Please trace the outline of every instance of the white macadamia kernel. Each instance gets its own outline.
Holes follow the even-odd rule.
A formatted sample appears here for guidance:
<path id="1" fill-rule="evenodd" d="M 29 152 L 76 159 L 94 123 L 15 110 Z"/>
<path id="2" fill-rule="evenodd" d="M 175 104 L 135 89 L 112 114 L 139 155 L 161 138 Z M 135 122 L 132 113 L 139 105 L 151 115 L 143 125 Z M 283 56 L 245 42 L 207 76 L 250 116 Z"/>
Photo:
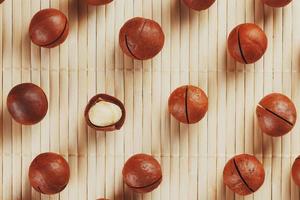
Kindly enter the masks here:
<path id="1" fill-rule="evenodd" d="M 121 119 L 122 115 L 122 111 L 118 105 L 108 102 L 104 101 L 100 101 L 98 102 L 90 108 L 88 115 L 89 115 L 89 119 L 92 124 L 96 126 L 102 127 L 112 125 L 116 123 Z"/>

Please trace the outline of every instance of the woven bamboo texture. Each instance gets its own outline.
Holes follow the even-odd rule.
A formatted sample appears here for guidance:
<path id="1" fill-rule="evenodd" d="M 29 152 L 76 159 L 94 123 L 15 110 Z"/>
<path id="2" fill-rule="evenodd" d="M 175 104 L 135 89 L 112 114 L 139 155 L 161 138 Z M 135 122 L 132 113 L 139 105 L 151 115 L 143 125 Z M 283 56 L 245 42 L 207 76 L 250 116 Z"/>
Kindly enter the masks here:
<path id="1" fill-rule="evenodd" d="M 299 200 L 299 190 L 290 178 L 290 169 L 295 157 L 300 154 L 300 130 L 298 122 L 291 133 L 281 138 L 271 138 L 261 133 L 256 120 L 255 111 L 256 105 L 263 96 L 273 91 L 281 92 L 291 97 L 300 113 L 300 1 L 296 0 L 284 9 L 274 9 L 262 5 L 261 0 L 218 0 L 209 10 L 198 12 L 187 9 L 179 0 L 116 0 L 107 6 L 95 7 L 86 5 L 83 0 L 6 0 L 0 7 L 0 148 L 0 200 L 37 200 L 41 199 L 82 200 L 94 200 L 101 197 L 105 197 L 111 200 L 141 200 L 230 200 L 234 199 L 257 200 Z M 135 61 L 123 55 L 118 44 L 118 31 L 125 21 L 134 16 L 142 16 L 154 19 L 162 25 L 166 38 L 164 50 L 152 60 L 144 61 Z M 36 192 L 30 187 L 28 179 L 28 168 L 32 159 L 41 152 L 47 151 L 60 152 L 68 161 L 71 168 L 71 177 L 69 185 L 62 193 L 50 197 Z M 234 155 L 245 152 L 253 154 L 264 163 L 267 178 L 261 189 L 253 195 L 245 197 L 236 196 L 223 185 L 222 173 L 225 162 Z M 42 87 L 48 96 L 49 104 L 48 114 L 41 123 L 33 126 L 21 126 L 12 120 L 7 110 L 6 103 L 7 94 L 13 86 L 22 82 L 32 82 Z M 254 22 L 264 29 L 269 39 L 269 46 L 264 58 L 254 64 L 245 66 L 234 62 L 226 50 L 226 38 L 233 27 L 242 22 Z M 42 49 L 32 44 L 28 36 L 28 30 L 30 19 L 38 10 L 49 7 L 58 8 L 68 16 L 70 23 L 70 33 L 66 42 L 58 48 L 50 49 Z M 89 98 L 99 92 L 113 95 L 124 101 L 127 112 L 127 118 L 122 130 L 111 133 L 96 132 L 87 127 L 84 119 L 83 112 Z M 142 152 L 151 154 L 159 160 L 162 166 L 164 179 L 160 187 L 153 192 L 145 195 L 134 194 L 123 184 L 121 172 L 124 163 L 129 156 Z M 191 84 L 199 86 L 207 92 L 209 99 L 209 112 L 200 123 L 189 125 L 180 124 L 167 113 L 167 102 L 170 92 L 177 87 L 184 84 Z"/>

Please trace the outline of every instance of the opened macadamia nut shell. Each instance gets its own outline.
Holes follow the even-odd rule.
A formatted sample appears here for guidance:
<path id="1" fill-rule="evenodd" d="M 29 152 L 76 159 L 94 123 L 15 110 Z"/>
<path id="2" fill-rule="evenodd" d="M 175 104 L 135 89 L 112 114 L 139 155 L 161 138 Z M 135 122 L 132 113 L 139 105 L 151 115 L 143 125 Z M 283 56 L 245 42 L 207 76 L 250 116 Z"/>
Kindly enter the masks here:
<path id="1" fill-rule="evenodd" d="M 282 136 L 286 134 L 291 131 L 295 124 L 297 119 L 297 114 L 295 106 L 293 102 L 286 96 L 282 94 L 278 93 L 273 93 L 266 96 L 260 101 L 258 107 L 257 105 L 256 112 L 257 116 L 259 125 L 263 132 L 271 136 L 276 137 Z"/>
<path id="2" fill-rule="evenodd" d="M 259 60 L 264 54 L 267 48 L 268 44 L 267 36 L 261 28 L 255 24 L 249 23 L 245 23 L 247 24 L 241 24 L 234 28 L 230 34 L 229 35 L 227 44 L 230 55 L 237 61 L 244 64 L 250 64 L 255 62 Z"/>
<path id="3" fill-rule="evenodd" d="M 146 154 L 136 154 L 127 160 L 123 168 L 122 172 L 124 181 L 128 187 L 132 189 L 134 191 L 140 193 L 145 193 L 153 191 L 153 190 L 159 186 L 162 180 L 162 172 L 161 167 L 158 161 L 151 156 Z"/>
<path id="4" fill-rule="evenodd" d="M 33 43 L 41 47 L 50 48 L 56 47 L 65 41 L 68 35 L 69 31 L 69 23 L 67 17 L 60 11 L 56 9 L 48 8 L 50 9 L 44 9 L 36 13 L 33 17 L 30 24 L 29 31 L 30 37 Z"/>
<path id="5" fill-rule="evenodd" d="M 190 85 L 186 85 L 178 88 L 173 91 L 170 96 L 168 102 L 168 106 L 170 114 L 179 121 L 183 123 L 190 124 L 199 122 L 205 115 L 208 109 L 208 99 L 204 91 L 198 87 L 197 87 Z"/>
<path id="6" fill-rule="evenodd" d="M 25 125 L 31 125 L 35 124 L 39 122 L 44 118 L 47 113 L 48 107 L 48 101 L 46 96 L 43 90 L 38 86 L 34 84 L 30 83 L 22 83 L 12 88 L 8 95 L 7 100 L 7 107 L 9 112 L 14 120 L 19 123 Z"/>
<path id="7" fill-rule="evenodd" d="M 61 192 L 67 185 L 69 181 L 70 175 L 70 169 L 68 164 L 66 160 L 58 154 L 49 152 L 47 153 L 43 153 L 37 156 L 31 163 L 29 170 L 29 178 L 31 186 L 37 191 L 46 194 L 50 195 L 51 194 L 55 194 Z"/>
<path id="8" fill-rule="evenodd" d="M 261 187 L 264 182 L 265 176 L 265 172 L 263 166 L 257 158 L 251 155 L 246 154 L 242 154 L 234 157 L 228 161 L 224 168 L 223 175 L 223 180 L 226 186 L 234 192 L 240 195 L 248 195 L 256 191 Z"/>
<path id="9" fill-rule="evenodd" d="M 114 97 L 106 94 L 99 94 L 90 99 L 85 109 L 85 119 L 88 125 L 89 126 L 94 129 L 96 130 L 103 131 L 112 131 L 121 129 L 121 128 L 123 125 L 126 117 L 126 113 L 124 105 L 121 101 Z M 90 119 L 89 113 L 92 107 L 96 105 L 96 104 L 101 101 L 104 101 L 115 105 L 119 107 L 121 111 L 121 116 L 119 120 L 117 122 L 107 126 L 98 126 L 92 123 Z"/>
<path id="10" fill-rule="evenodd" d="M 87 3 L 91 5 L 104 5 L 109 3 L 113 1 L 114 0 L 86 0 Z"/>
<path id="11" fill-rule="evenodd" d="M 165 36 L 161 27 L 158 23 L 150 19 L 143 18 L 139 17 L 135 17 L 127 21 L 120 30 L 119 39 L 120 46 L 124 53 L 128 56 L 134 59 L 142 60 L 146 60 L 152 58 L 159 53 L 162 49 L 164 45 Z"/>
<path id="12" fill-rule="evenodd" d="M 274 7 L 283 7 L 287 5 L 293 1 L 291 0 L 262 0 L 263 3 L 269 6 Z"/>
<path id="13" fill-rule="evenodd" d="M 189 8 L 200 11 L 203 10 L 207 9 L 215 3 L 215 0 L 183 0 L 183 1 Z"/>

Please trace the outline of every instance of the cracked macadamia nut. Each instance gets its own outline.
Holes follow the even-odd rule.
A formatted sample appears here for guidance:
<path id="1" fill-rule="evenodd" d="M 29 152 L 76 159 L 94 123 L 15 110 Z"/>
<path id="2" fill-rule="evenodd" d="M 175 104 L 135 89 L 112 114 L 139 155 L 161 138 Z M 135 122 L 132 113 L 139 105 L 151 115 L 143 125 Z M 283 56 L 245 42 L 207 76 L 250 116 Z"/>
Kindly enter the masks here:
<path id="1" fill-rule="evenodd" d="M 87 3 L 91 5 L 104 5 L 109 3 L 113 1 L 114 0 L 86 0 Z"/>
<path id="2" fill-rule="evenodd" d="M 124 124 L 126 112 L 123 103 L 114 97 L 109 95 L 103 94 L 98 94 L 91 99 L 86 107 L 85 112 L 85 118 L 88 125 L 92 128 L 103 131 L 110 131 L 119 130 L 122 126 Z"/>
<path id="3" fill-rule="evenodd" d="M 156 22 L 150 19 L 138 17 L 129 20 L 124 24 L 120 31 L 119 38 L 120 47 L 125 54 L 133 59 L 144 60 L 150 59 L 157 55 L 162 49 L 164 45 L 164 39 L 165 39 L 163 31 L 160 25 Z"/>
<path id="4" fill-rule="evenodd" d="M 45 116 L 47 112 L 48 108 L 48 103 L 47 98 L 43 90 L 38 86 L 34 84 L 30 83 L 22 83 L 12 88 L 8 95 L 7 100 L 7 107 L 9 112 L 14 120 L 19 123 L 25 125 L 32 125 L 37 123 L 41 121 Z"/>
<path id="5" fill-rule="evenodd" d="M 59 10 L 50 8 L 51 9 L 45 9 L 38 12 L 34 15 L 32 19 L 30 24 L 29 31 L 30 37 L 33 43 L 41 47 L 50 48 L 56 47 L 65 41 L 68 35 L 69 31 L 69 25 L 67 17 L 60 11 Z"/>
<path id="6" fill-rule="evenodd" d="M 50 195 L 58 193 L 62 191 L 67 185 L 69 181 L 70 175 L 70 169 L 68 164 L 66 160 L 58 154 L 49 152 L 47 153 L 43 153 L 37 156 L 32 162 L 29 168 L 29 178 L 31 186 L 37 191 L 41 193 Z"/>
<path id="7" fill-rule="evenodd" d="M 286 96 L 282 94 L 278 93 L 273 93 L 264 97 L 259 103 L 256 109 L 257 116 L 259 125 L 263 132 L 271 136 L 276 137 L 282 136 L 286 134 L 291 131 L 295 124 L 296 123 L 297 115 L 296 109 L 294 103 Z"/>
<path id="8" fill-rule="evenodd" d="M 263 56 L 266 51 L 268 43 L 267 37 L 263 30 L 258 26 L 256 24 L 248 23 L 244 23 L 246 24 L 241 24 L 234 28 L 230 34 L 229 35 L 227 44 L 228 46 L 228 50 L 231 56 L 237 61 L 244 64 L 249 64 L 253 63 L 257 61 Z"/>
<path id="9" fill-rule="evenodd" d="M 190 85 L 187 85 L 180 87 L 173 91 L 170 96 L 168 102 L 169 113 L 175 118 L 182 123 L 191 124 L 199 122 L 205 115 L 208 109 L 208 99 L 204 91 L 198 87 Z"/>
<path id="10" fill-rule="evenodd" d="M 274 7 L 283 7 L 287 5 L 291 2 L 293 1 L 291 0 L 262 0 L 263 3 L 269 6 Z"/>
<path id="11" fill-rule="evenodd" d="M 226 186 L 231 190 L 236 193 L 240 195 L 248 195 L 257 191 L 261 187 L 264 182 L 265 176 L 265 172 L 263 166 L 258 159 L 254 156 L 246 154 L 242 154 L 234 157 L 228 161 L 224 168 L 223 175 L 223 180 Z"/>
<path id="12" fill-rule="evenodd" d="M 189 8 L 200 11 L 202 10 L 206 10 L 207 9 L 214 4 L 215 0 L 183 0 L 183 1 Z"/>
<path id="13" fill-rule="evenodd" d="M 124 181 L 128 187 L 132 189 L 134 192 L 143 193 L 151 192 L 159 186 L 162 180 L 162 172 L 161 167 L 159 163 L 156 159 L 149 155 L 145 154 L 136 154 L 127 160 L 123 168 L 122 172 Z"/>
<path id="14" fill-rule="evenodd" d="M 295 160 L 292 167 L 292 178 L 295 184 L 300 187 L 300 156 L 298 156 Z"/>

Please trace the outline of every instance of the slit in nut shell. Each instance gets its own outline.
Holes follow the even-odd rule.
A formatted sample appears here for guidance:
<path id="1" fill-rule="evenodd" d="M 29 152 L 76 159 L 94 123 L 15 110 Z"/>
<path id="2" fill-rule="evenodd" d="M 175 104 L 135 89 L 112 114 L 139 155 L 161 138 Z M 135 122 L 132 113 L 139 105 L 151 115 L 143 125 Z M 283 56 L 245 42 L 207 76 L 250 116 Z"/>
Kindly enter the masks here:
<path id="1" fill-rule="evenodd" d="M 98 94 L 91 99 L 86 107 L 85 112 L 85 116 L 87 124 L 92 128 L 96 130 L 105 131 L 110 131 L 119 130 L 122 126 L 124 124 L 126 112 L 124 106 L 122 102 L 116 98 L 112 96 L 104 94 Z"/>

